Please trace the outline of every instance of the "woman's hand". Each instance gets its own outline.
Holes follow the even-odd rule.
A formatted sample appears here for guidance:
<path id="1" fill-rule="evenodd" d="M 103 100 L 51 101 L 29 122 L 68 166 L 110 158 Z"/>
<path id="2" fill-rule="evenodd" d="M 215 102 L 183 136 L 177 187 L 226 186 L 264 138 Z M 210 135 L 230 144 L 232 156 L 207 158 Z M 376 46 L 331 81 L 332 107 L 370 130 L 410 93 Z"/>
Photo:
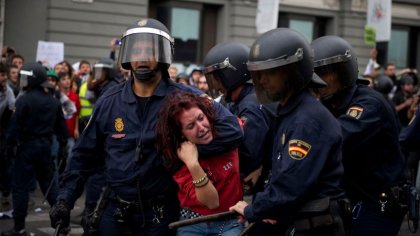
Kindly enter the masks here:
<path id="1" fill-rule="evenodd" d="M 189 141 L 184 141 L 178 149 L 177 152 L 178 156 L 183 163 L 188 166 L 193 164 L 197 164 L 198 162 L 198 153 L 197 148 L 195 144 Z"/>

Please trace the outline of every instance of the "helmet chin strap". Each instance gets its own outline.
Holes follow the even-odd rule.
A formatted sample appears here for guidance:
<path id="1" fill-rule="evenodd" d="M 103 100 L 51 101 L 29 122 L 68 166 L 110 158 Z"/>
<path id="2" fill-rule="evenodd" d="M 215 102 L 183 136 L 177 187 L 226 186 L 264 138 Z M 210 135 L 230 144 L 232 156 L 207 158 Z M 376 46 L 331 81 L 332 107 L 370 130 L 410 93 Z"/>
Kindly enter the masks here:
<path id="1" fill-rule="evenodd" d="M 156 74 L 156 70 L 152 69 L 148 69 L 150 70 L 132 70 L 132 72 L 134 76 L 134 78 L 141 81 L 145 81 L 149 80 L 155 76 Z"/>

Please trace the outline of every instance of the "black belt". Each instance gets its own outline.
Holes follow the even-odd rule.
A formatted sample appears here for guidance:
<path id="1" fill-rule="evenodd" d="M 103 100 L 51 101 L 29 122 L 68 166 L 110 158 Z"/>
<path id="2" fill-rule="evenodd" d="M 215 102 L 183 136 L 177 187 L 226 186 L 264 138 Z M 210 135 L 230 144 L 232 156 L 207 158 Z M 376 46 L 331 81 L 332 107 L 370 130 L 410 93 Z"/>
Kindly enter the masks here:
<path id="1" fill-rule="evenodd" d="M 115 201 L 121 206 L 125 208 L 133 210 L 140 211 L 141 208 L 152 208 L 156 206 L 162 205 L 166 205 L 169 201 L 168 197 L 164 195 L 159 195 L 153 198 L 145 199 L 141 202 L 134 200 L 132 201 L 126 200 L 115 194 L 110 195 L 110 199 Z"/>

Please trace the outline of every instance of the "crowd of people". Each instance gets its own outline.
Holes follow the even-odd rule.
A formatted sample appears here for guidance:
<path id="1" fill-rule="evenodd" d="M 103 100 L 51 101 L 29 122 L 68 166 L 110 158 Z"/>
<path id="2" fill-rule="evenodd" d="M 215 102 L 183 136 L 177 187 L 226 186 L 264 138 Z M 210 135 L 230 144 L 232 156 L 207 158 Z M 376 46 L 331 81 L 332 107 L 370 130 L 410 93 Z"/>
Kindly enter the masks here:
<path id="1" fill-rule="evenodd" d="M 205 55 L 202 65 L 185 74 L 173 66 L 174 41 L 165 25 L 154 19 L 140 19 L 123 31 L 122 40 L 111 40 L 111 54 L 92 64 L 84 59 L 74 65 L 64 60 L 51 68 L 43 66 L 42 62 L 28 63 L 10 47 L 3 48 L 0 66 L 0 129 L 1 205 L 13 209 L 14 227 L 1 235 L 27 235 L 25 224 L 30 193 L 36 188 L 36 179 L 51 208 L 50 213 L 51 226 L 62 233 L 70 232 L 70 213 L 77 199 L 85 192 L 85 206 L 81 222 L 86 235 L 238 235 L 245 230 L 248 235 L 329 235 L 333 236 L 396 235 L 415 195 L 415 183 L 420 183 L 419 158 L 416 142 L 420 141 L 417 123 L 419 101 L 417 71 L 405 69 L 397 73 L 395 64 L 387 64 L 382 75 L 375 48 L 371 52 L 371 58 L 362 78 L 359 74 L 356 55 L 350 43 L 337 36 L 324 36 L 309 42 L 299 32 L 286 28 L 278 28 L 260 35 L 250 48 L 238 42 L 224 42 L 216 45 Z M 168 227 L 169 223 L 231 212 L 212 221 L 175 228 Z M 118 62 L 115 55 L 117 44 L 119 48 Z M 247 194 L 253 201 L 244 201 Z"/>

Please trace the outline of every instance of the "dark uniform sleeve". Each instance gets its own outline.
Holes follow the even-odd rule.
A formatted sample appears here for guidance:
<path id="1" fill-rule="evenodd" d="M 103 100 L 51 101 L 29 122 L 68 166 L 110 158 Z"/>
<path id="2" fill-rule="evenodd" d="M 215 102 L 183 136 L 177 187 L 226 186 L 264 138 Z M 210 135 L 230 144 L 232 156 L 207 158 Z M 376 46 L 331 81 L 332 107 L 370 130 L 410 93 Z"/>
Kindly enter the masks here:
<path id="1" fill-rule="evenodd" d="M 246 108 L 239 114 L 239 118 L 243 121 L 244 125 L 244 141 L 240 149 L 239 149 L 241 161 L 241 169 L 246 175 L 253 171 L 257 169 L 262 163 L 263 158 L 266 154 L 266 149 L 264 146 L 264 142 L 266 138 L 267 133 L 269 129 L 269 125 L 264 115 L 264 110 L 260 109 L 258 105 L 248 103 Z"/>
<path id="2" fill-rule="evenodd" d="M 280 134 L 278 133 L 274 139 L 274 146 L 272 157 L 272 172 L 268 183 L 265 187 L 263 192 L 260 192 L 255 195 L 252 203 L 245 208 L 245 217 L 251 221 L 268 218 L 273 219 L 278 219 L 290 217 L 302 204 L 314 197 L 314 190 L 318 182 L 320 174 L 325 167 L 325 163 L 329 157 L 337 158 L 341 158 L 341 138 L 337 133 L 331 134 L 329 130 L 324 126 L 318 123 L 308 120 L 303 123 L 288 126 L 286 133 Z"/>
<path id="3" fill-rule="evenodd" d="M 204 145 L 197 145 L 200 156 L 211 156 L 223 153 L 230 151 L 239 146 L 243 139 L 243 133 L 239 123 L 237 117 L 220 104 L 214 101 L 214 104 L 216 112 L 216 116 L 215 127 L 217 131 L 217 135 L 210 144 Z"/>
<path id="4" fill-rule="evenodd" d="M 66 201 L 69 205 L 72 208 L 78 197 L 82 194 L 85 181 L 86 178 L 96 170 L 104 165 L 104 140 L 102 135 L 98 132 L 98 122 L 97 122 L 99 114 L 101 114 L 100 110 L 101 104 L 99 100 L 95 107 L 94 111 L 85 129 L 76 143 L 72 151 L 72 156 L 61 178 L 60 185 L 60 192 L 58 198 Z"/>
<path id="5" fill-rule="evenodd" d="M 374 195 L 391 187 L 396 185 L 403 180 L 403 172 L 405 164 L 404 157 L 401 151 L 398 138 L 399 132 L 399 123 L 394 110 L 380 95 L 376 96 L 372 90 L 372 94 L 365 93 L 355 98 L 346 111 L 346 112 L 338 117 L 341 127 L 343 135 L 343 161 L 346 171 L 344 178 L 344 183 L 348 195 L 353 198 L 361 198 L 367 194 Z"/>
<path id="6" fill-rule="evenodd" d="M 385 107 L 379 101 L 372 98 L 366 97 L 355 103 L 350 106 L 345 113 L 338 117 L 338 121 L 339 121 L 341 125 L 344 143 L 343 146 L 343 153 L 348 153 L 350 157 L 353 150 L 358 150 L 359 146 L 368 142 L 365 140 L 370 140 L 378 134 L 381 130 L 381 125 L 382 121 L 381 114 L 383 114 L 382 109 Z"/>
<path id="7" fill-rule="evenodd" d="M 417 109 L 417 110 L 414 117 L 407 127 L 401 132 L 400 137 L 400 142 L 403 147 L 410 151 L 420 150 L 420 146 L 420 109 Z"/>

